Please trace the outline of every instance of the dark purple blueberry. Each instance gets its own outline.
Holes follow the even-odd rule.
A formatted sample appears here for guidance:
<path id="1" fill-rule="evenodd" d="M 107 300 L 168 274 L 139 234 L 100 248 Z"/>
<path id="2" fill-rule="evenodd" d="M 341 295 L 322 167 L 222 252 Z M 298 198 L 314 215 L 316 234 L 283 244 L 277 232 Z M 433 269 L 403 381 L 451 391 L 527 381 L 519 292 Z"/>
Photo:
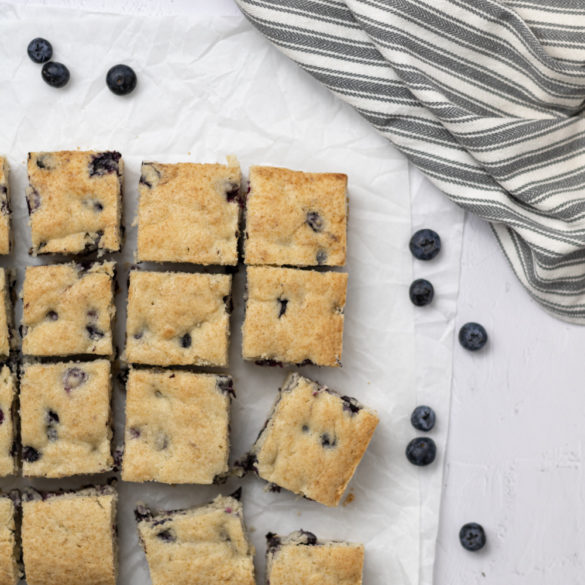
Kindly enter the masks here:
<path id="1" fill-rule="evenodd" d="M 434 410 L 428 406 L 421 405 L 414 409 L 411 416 L 411 424 L 415 429 L 426 432 L 431 431 L 435 425 L 436 417 Z"/>
<path id="2" fill-rule="evenodd" d="M 131 67 L 123 64 L 118 64 L 109 69 L 106 76 L 106 82 L 109 89 L 116 95 L 126 95 L 132 92 L 135 88 L 137 84 L 137 78 L 135 72 Z"/>
<path id="3" fill-rule="evenodd" d="M 51 410 L 48 410 L 46 416 L 46 435 L 49 441 L 56 441 L 58 437 L 57 425 L 60 421 L 59 417 L 57 413 Z"/>
<path id="4" fill-rule="evenodd" d="M 270 532 L 266 534 L 267 548 L 268 552 L 273 552 L 279 548 L 281 544 L 281 540 L 279 536 L 274 533 Z"/>
<path id="5" fill-rule="evenodd" d="M 225 394 L 235 396 L 233 385 L 233 379 L 227 376 L 218 376 L 216 384 L 218 389 Z"/>
<path id="6" fill-rule="evenodd" d="M 317 544 L 317 538 L 315 534 L 311 532 L 303 530 L 299 530 L 305 541 L 301 544 L 312 546 Z"/>
<path id="7" fill-rule="evenodd" d="M 229 188 L 226 192 L 226 198 L 228 202 L 236 201 L 238 200 L 239 190 L 240 189 L 239 185 L 234 183 L 230 183 Z"/>
<path id="8" fill-rule="evenodd" d="M 139 522 L 152 518 L 152 514 L 150 510 L 145 506 L 141 504 L 138 504 L 135 509 L 134 513 L 137 522 Z"/>
<path id="9" fill-rule="evenodd" d="M 51 310 L 47 312 L 46 317 L 48 319 L 52 321 L 54 321 L 58 320 L 59 317 L 57 312 L 52 310 Z"/>
<path id="10" fill-rule="evenodd" d="M 315 211 L 309 211 L 306 215 L 306 220 L 305 220 L 308 225 L 313 231 L 317 233 L 322 231 L 323 227 L 323 220 L 319 213 Z"/>
<path id="11" fill-rule="evenodd" d="M 482 349 L 488 341 L 488 334 L 483 326 L 474 322 L 469 322 L 462 326 L 459 332 L 459 342 L 464 348 L 470 351 L 476 351 Z"/>
<path id="12" fill-rule="evenodd" d="M 2 425 L 4 421 L 5 415 L 4 417 L 4 413 L 2 409 L 0 409 L 0 425 Z"/>
<path id="13" fill-rule="evenodd" d="M 142 338 L 144 333 L 143 331 L 139 331 L 133 335 L 134 339 L 138 340 Z"/>
<path id="14" fill-rule="evenodd" d="M 316 255 L 316 260 L 319 265 L 323 265 L 327 260 L 327 253 L 323 250 L 319 250 Z"/>
<path id="15" fill-rule="evenodd" d="M 44 64 L 41 71 L 43 80 L 49 85 L 56 88 L 64 87 L 70 81 L 70 73 L 67 67 L 61 63 L 49 61 Z"/>
<path id="16" fill-rule="evenodd" d="M 261 359 L 255 361 L 255 364 L 260 366 L 277 367 L 283 367 L 283 363 L 277 360 L 271 359 Z"/>
<path id="17" fill-rule="evenodd" d="M 26 198 L 29 215 L 38 209 L 41 205 L 41 198 L 38 192 L 35 189 L 31 188 L 27 190 Z"/>
<path id="18" fill-rule="evenodd" d="M 189 348 L 190 347 L 192 343 L 192 339 L 190 334 L 189 333 L 185 333 L 180 339 L 180 341 L 181 347 L 185 348 Z"/>
<path id="19" fill-rule="evenodd" d="M 98 315 L 98 311 L 94 309 L 89 309 L 91 310 L 87 311 L 87 316 L 91 319 L 97 319 Z"/>
<path id="20" fill-rule="evenodd" d="M 230 294 L 223 297 L 223 301 L 225 305 L 227 314 L 231 314 L 233 311 L 233 302 L 232 295 Z"/>
<path id="21" fill-rule="evenodd" d="M 52 170 L 56 167 L 56 163 L 54 157 L 49 153 L 44 153 L 46 154 L 41 154 L 37 156 L 36 160 L 36 164 L 39 169 L 46 170 Z"/>
<path id="22" fill-rule="evenodd" d="M 302 432 L 307 433 L 309 430 L 309 426 L 307 424 L 303 424 L 301 428 Z"/>
<path id="23" fill-rule="evenodd" d="M 90 177 L 96 176 L 102 176 L 111 173 L 117 173 L 119 170 L 119 161 L 121 157 L 121 153 L 114 151 L 104 151 L 106 152 L 99 153 L 93 156 L 89 164 L 89 173 Z"/>
<path id="24" fill-rule="evenodd" d="M 22 452 L 22 459 L 27 462 L 31 463 L 35 462 L 40 459 L 41 455 L 35 448 L 28 446 L 24 446 Z"/>
<path id="25" fill-rule="evenodd" d="M 430 464 L 436 459 L 436 447 L 435 443 L 432 439 L 425 437 L 420 437 L 412 440 L 408 443 L 406 450 L 406 457 L 413 465 L 420 466 L 425 466 Z"/>
<path id="26" fill-rule="evenodd" d="M 277 299 L 280 304 L 278 318 L 280 318 L 285 314 L 287 309 L 288 299 L 284 299 L 278 298 L 280 299 Z"/>
<path id="27" fill-rule="evenodd" d="M 409 289 L 409 294 L 411 302 L 416 306 L 422 307 L 431 303 L 434 297 L 434 287 L 428 280 L 422 279 L 417 279 L 412 282 Z"/>
<path id="28" fill-rule="evenodd" d="M 306 359 L 301 362 L 297 364 L 295 364 L 299 367 L 301 367 L 315 365 L 313 361 L 309 359 Z"/>
<path id="29" fill-rule="evenodd" d="M 105 336 L 105 333 L 97 327 L 91 324 L 90 324 L 86 326 L 86 330 L 88 335 L 91 340 L 96 341 L 100 340 L 101 339 Z"/>
<path id="30" fill-rule="evenodd" d="M 47 421 L 51 423 L 59 423 L 60 421 L 59 415 L 55 412 L 53 410 L 49 410 L 47 413 Z"/>
<path id="31" fill-rule="evenodd" d="M 147 181 L 146 177 L 143 175 L 141 175 L 139 181 L 139 183 L 144 185 L 150 189 L 151 187 L 152 189 L 152 185 L 151 183 Z"/>
<path id="32" fill-rule="evenodd" d="M 175 532 L 171 529 L 170 528 L 163 531 L 159 532 L 156 536 L 161 540 L 165 542 L 174 542 L 177 540 Z"/>
<path id="33" fill-rule="evenodd" d="M 27 47 L 27 51 L 28 55 L 33 62 L 40 64 L 48 61 L 52 58 L 53 51 L 51 43 L 46 39 L 38 37 L 32 40 Z"/>
<path id="34" fill-rule="evenodd" d="M 248 453 L 244 458 L 244 459 L 238 462 L 237 466 L 241 468 L 245 472 L 252 472 L 252 471 L 256 472 L 257 470 L 256 463 L 257 465 L 257 456 L 252 453 Z"/>
<path id="35" fill-rule="evenodd" d="M 130 427 L 129 430 L 129 434 L 131 438 L 139 438 L 141 434 L 140 430 L 136 427 Z"/>
<path id="36" fill-rule="evenodd" d="M 94 211 L 99 212 L 103 211 L 104 208 L 102 203 L 98 201 L 96 201 L 95 203 L 94 201 L 93 207 Z"/>
<path id="37" fill-rule="evenodd" d="M 466 550 L 474 552 L 483 548 L 487 541 L 485 532 L 482 526 L 476 523 L 466 523 L 460 530 L 459 535 L 460 543 Z"/>
<path id="38" fill-rule="evenodd" d="M 430 229 L 420 229 L 411 238 L 409 245 L 411 252 L 415 258 L 426 261 L 435 258 L 441 249 L 441 241 L 439 235 L 434 231 Z"/>
<path id="39" fill-rule="evenodd" d="M 331 448 L 336 446 L 336 440 L 331 438 L 327 433 L 323 433 L 321 436 L 321 445 L 325 448 Z"/>
<path id="40" fill-rule="evenodd" d="M 280 493 L 281 491 L 281 487 L 278 485 L 274 483 L 270 483 L 268 487 L 268 490 L 273 493 Z"/>
<path id="41" fill-rule="evenodd" d="M 78 367 L 74 367 L 67 369 L 63 376 L 63 383 L 64 389 L 68 392 L 73 389 L 78 387 L 87 381 L 88 376 L 85 371 Z"/>
<path id="42" fill-rule="evenodd" d="M 343 410 L 348 411 L 352 414 L 355 414 L 361 410 L 361 406 L 359 404 L 356 399 L 348 396 L 342 396 L 341 399 L 343 402 Z"/>

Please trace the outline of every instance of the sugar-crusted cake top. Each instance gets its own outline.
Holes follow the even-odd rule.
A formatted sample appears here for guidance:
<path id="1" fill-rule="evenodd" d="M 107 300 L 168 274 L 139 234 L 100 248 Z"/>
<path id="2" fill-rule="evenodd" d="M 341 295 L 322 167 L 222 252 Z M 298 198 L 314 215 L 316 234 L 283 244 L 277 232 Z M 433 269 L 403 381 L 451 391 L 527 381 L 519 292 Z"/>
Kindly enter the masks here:
<path id="1" fill-rule="evenodd" d="M 247 540 L 243 520 L 242 504 L 235 498 L 219 496 L 211 504 L 197 508 L 154 514 L 141 505 L 137 510 L 138 530 L 147 558 L 153 585 L 242 585 L 255 585 L 253 561 L 254 548 Z"/>
<path id="2" fill-rule="evenodd" d="M 158 370 L 130 369 L 126 388 L 126 417 L 125 450 L 121 477 L 127 481 L 157 481 L 167 483 L 186 483 L 211 484 L 218 475 L 228 472 L 230 395 L 233 391 L 231 377 L 174 370 Z"/>
<path id="3" fill-rule="evenodd" d="M 119 251 L 121 243 L 120 223 L 123 162 L 120 153 L 112 151 L 100 152 L 90 151 L 29 152 L 28 161 L 29 185 L 27 195 L 34 253 L 57 253 L 70 254 L 99 249 Z"/>
<path id="4" fill-rule="evenodd" d="M 269 421 L 250 452 L 255 461 L 255 468 L 261 478 L 329 506 L 334 506 L 338 504 L 345 489 L 368 446 L 378 422 L 378 416 L 351 397 L 341 396 L 322 385 L 292 372 L 286 379 Z"/>
<path id="5" fill-rule="evenodd" d="M 241 174 L 239 166 L 234 158 L 228 165 L 187 163 L 166 164 L 143 161 L 139 188 L 140 196 L 138 216 L 138 261 L 187 262 L 206 265 L 236 265 L 238 258 L 237 247 L 239 211 L 239 193 Z"/>
<path id="6" fill-rule="evenodd" d="M 318 265 L 341 266 L 345 264 L 346 252 L 347 208 L 347 176 L 339 173 L 308 173 L 281 168 L 261 166 L 252 166 L 250 170 L 250 192 L 247 200 L 246 223 L 245 262 L 251 265 L 277 265 L 310 266 Z"/>

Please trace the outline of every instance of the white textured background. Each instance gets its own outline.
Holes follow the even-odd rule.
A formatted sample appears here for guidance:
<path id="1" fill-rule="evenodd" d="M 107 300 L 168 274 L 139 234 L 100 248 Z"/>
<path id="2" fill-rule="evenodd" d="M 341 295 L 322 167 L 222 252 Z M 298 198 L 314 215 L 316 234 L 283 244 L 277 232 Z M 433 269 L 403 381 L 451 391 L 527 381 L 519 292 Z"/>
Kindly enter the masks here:
<path id="1" fill-rule="evenodd" d="M 434 585 L 580 585 L 584 584 L 585 532 L 582 520 L 585 515 L 585 489 L 583 481 L 583 468 L 585 425 L 585 329 L 559 322 L 546 314 L 530 300 L 513 275 L 485 224 L 469 217 L 464 236 L 461 282 L 457 324 L 473 319 L 484 323 L 490 335 L 489 349 L 478 356 L 455 347 L 452 406 L 441 523 Z M 48 4 L 129 13 L 237 13 L 231 0 L 134 0 L 123 2 L 112 0 L 51 0 Z M 482 522 L 490 539 L 487 549 L 478 554 L 467 553 L 459 547 L 457 534 L 460 524 L 472 520 Z"/>

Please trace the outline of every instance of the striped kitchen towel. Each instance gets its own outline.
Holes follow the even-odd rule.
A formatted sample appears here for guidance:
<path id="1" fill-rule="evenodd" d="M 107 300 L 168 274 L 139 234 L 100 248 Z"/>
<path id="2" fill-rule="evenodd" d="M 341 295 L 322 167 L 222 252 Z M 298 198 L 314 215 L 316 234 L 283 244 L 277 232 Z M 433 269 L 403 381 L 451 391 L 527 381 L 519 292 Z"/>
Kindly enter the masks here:
<path id="1" fill-rule="evenodd" d="M 496 237 L 521 282 L 537 301 L 559 318 L 585 325 L 585 126 L 583 116 L 585 93 L 585 0 L 236 0 L 247 18 L 283 52 L 351 105 L 415 164 L 456 204 L 490 222 Z"/>

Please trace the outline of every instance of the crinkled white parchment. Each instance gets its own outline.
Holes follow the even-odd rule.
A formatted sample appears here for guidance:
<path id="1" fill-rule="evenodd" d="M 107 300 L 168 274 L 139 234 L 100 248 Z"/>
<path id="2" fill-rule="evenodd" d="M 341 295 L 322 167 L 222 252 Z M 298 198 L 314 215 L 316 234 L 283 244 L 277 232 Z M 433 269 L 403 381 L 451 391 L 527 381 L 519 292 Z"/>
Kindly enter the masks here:
<path id="1" fill-rule="evenodd" d="M 121 349 L 124 331 L 126 277 L 135 247 L 135 217 L 140 160 L 216 162 L 225 160 L 226 154 L 237 154 L 245 174 L 250 164 L 268 164 L 312 171 L 335 171 L 349 174 L 349 283 L 342 369 L 303 367 L 302 372 L 378 410 L 382 422 L 347 492 L 353 499 L 333 510 L 287 493 L 265 493 L 263 481 L 250 477 L 243 480 L 245 514 L 255 547 L 258 582 L 264 581 L 264 534 L 269 531 L 284 533 L 303 527 L 321 537 L 363 542 L 366 546 L 365 585 L 413 585 L 431 582 L 441 489 L 442 457 L 428 469 L 419 470 L 405 461 L 405 444 L 416 434 L 408 421 L 413 407 L 422 399 L 436 408 L 439 418 L 436 437 L 440 454 L 444 453 L 450 389 L 452 324 L 458 285 L 461 214 L 442 199 L 424 197 L 431 189 L 414 173 L 411 178 L 407 161 L 354 112 L 281 55 L 240 17 L 150 17 L 91 13 L 0 4 L 0 151 L 9 157 L 16 236 L 15 252 L 0 264 L 17 267 L 20 286 L 25 265 L 38 262 L 28 257 L 29 237 L 24 196 L 27 151 L 69 149 L 118 149 L 126 161 L 125 223 L 128 237 L 120 261 L 117 338 Z M 288 370 L 243 363 L 239 356 L 244 274 L 241 268 L 235 278 L 230 374 L 234 376 L 237 395 L 232 412 L 232 460 L 242 455 L 254 441 Z M 241 483 L 233 480 L 223 487 L 119 484 L 120 584 L 141 585 L 149 583 L 147 566 L 136 536 L 133 508 L 139 499 L 153 506 L 173 508 L 204 503 L 220 491 L 227 494 Z M 410 178 L 415 195 L 413 211 L 413 227 L 437 227 L 446 245 L 438 261 L 416 265 L 417 276 L 430 276 L 438 292 L 435 307 L 415 311 L 407 298 L 414 265 L 407 248 L 411 230 Z M 56 58 L 71 69 L 71 82 L 64 90 L 55 90 L 42 83 L 39 67 L 26 56 L 26 45 L 36 35 L 52 40 Z M 138 90 L 122 99 L 110 93 L 104 82 L 107 69 L 120 61 L 130 64 L 139 73 Z M 89 478 L 58 481 L 2 480 L 1 488 L 31 484 L 48 488 L 82 486 Z M 123 391 L 115 389 L 116 441 L 123 437 Z"/>

